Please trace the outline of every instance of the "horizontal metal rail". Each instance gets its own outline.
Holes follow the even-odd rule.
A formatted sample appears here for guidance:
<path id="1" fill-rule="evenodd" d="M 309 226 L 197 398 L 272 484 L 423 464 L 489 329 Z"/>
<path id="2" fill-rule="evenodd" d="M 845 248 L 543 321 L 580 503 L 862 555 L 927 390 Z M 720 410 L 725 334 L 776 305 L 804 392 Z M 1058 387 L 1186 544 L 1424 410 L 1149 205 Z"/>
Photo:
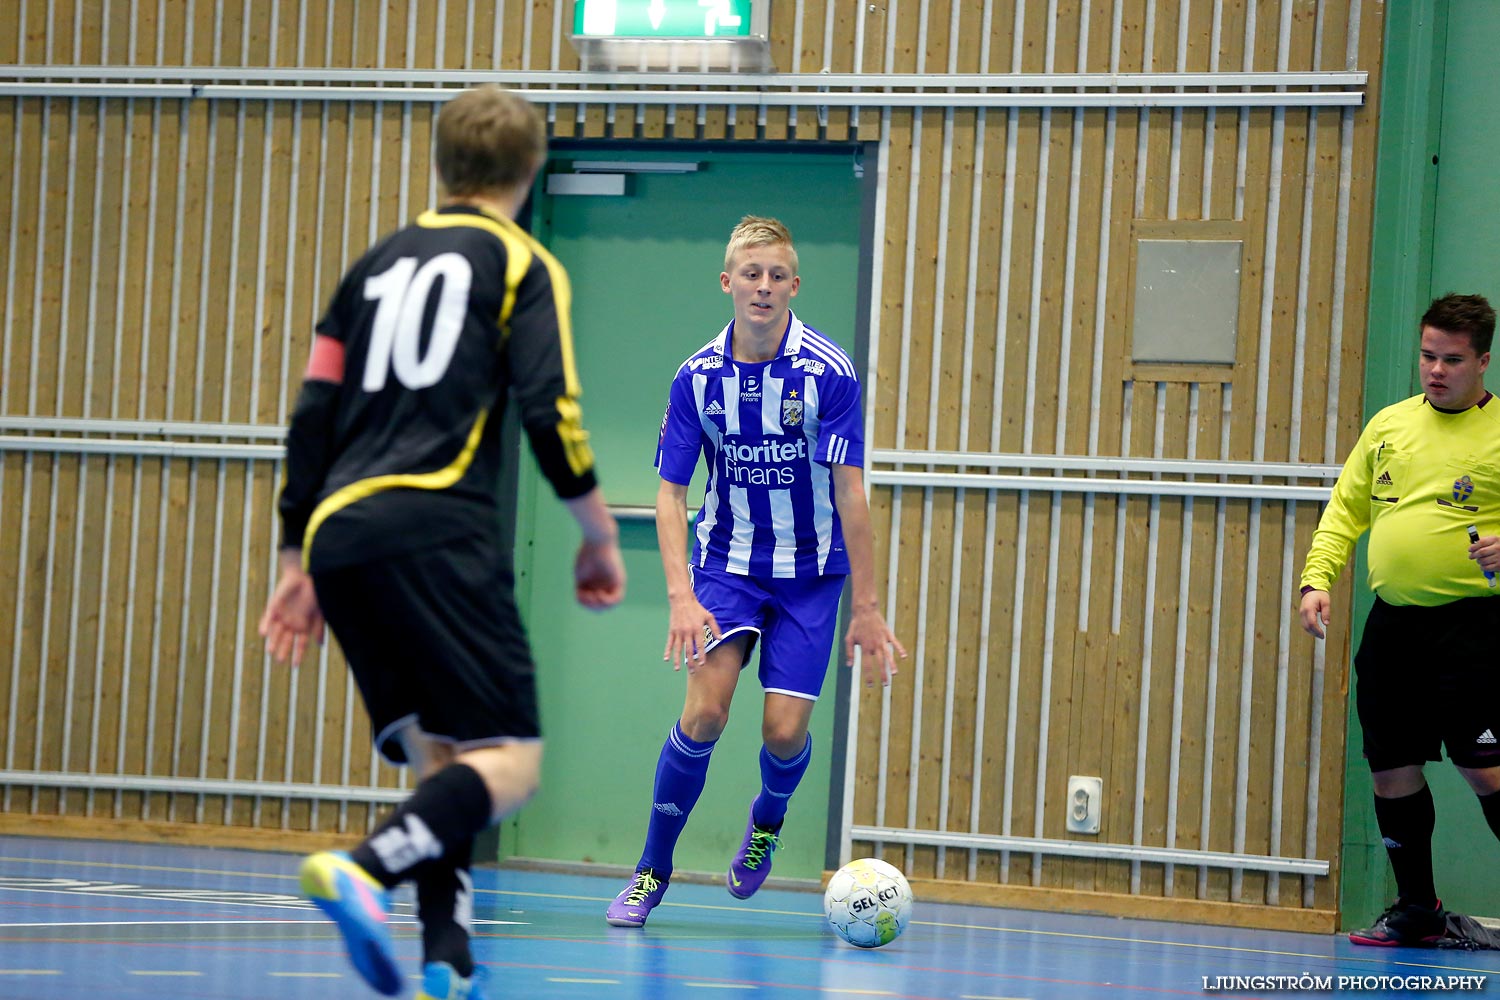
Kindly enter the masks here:
<path id="1" fill-rule="evenodd" d="M 641 505 L 609 505 L 609 511 L 617 520 L 646 520 L 655 521 L 656 507 Z M 695 516 L 695 511 L 689 511 L 689 521 Z"/>
<path id="2" fill-rule="evenodd" d="M 284 458 L 285 450 L 283 445 L 112 439 L 99 438 L 31 437 L 0 435 L 0 452 L 21 452 L 65 454 L 119 455 L 143 457 L 262 460 L 275 461 Z"/>
<path id="3" fill-rule="evenodd" d="M 1199 867 L 1227 868 L 1304 875 L 1327 876 L 1330 868 L 1328 861 L 1319 860 L 1103 843 L 992 835 L 875 827 L 855 825 L 850 828 L 850 840 L 908 844 L 956 849 L 974 849 L 1101 859 L 1138 861 Z"/>
<path id="4" fill-rule="evenodd" d="M 570 89 L 526 89 L 525 96 L 536 104 L 702 105 L 774 108 L 785 107 L 831 107 L 886 108 L 906 107 L 1025 108 L 1093 107 L 1100 108 L 1195 107 L 1323 107 L 1363 105 L 1364 93 L 1359 90 L 1260 90 L 1236 89 L 1204 91 L 1076 91 L 1022 92 L 937 90 L 912 92 L 820 92 L 800 91 L 632 89 L 592 90 Z M 121 83 L 20 82 L 0 82 L 0 97 L 119 98 L 167 98 L 221 100 L 272 100 L 368 102 L 444 102 L 456 95 L 456 88 L 410 85 L 372 87 L 299 84 L 266 85 Z"/>
<path id="5" fill-rule="evenodd" d="M 1169 496 L 1292 500 L 1312 502 L 1325 502 L 1331 494 L 1331 488 L 1257 483 L 1228 483 L 1216 481 L 1176 481 L 1080 477 L 922 472 L 871 470 L 865 478 L 872 484 L 1017 492 L 1050 492 L 1150 496 Z"/>
<path id="6" fill-rule="evenodd" d="M 64 788 L 76 788 L 107 792 L 142 792 L 225 795 L 385 804 L 403 802 L 411 793 L 409 789 L 327 785 L 300 783 L 109 774 L 85 774 L 57 772 L 0 770 L 0 786 Z"/>
<path id="7" fill-rule="evenodd" d="M 0 416 L 0 432 L 28 432 L 62 434 L 102 434 L 174 437 L 218 437 L 253 441 L 262 440 L 283 441 L 287 431 L 286 425 L 272 425 L 178 421 L 158 421 L 100 418 L 66 418 L 31 416 Z"/>
<path id="8" fill-rule="evenodd" d="M 984 453 L 967 452 L 872 449 L 868 454 L 869 462 L 908 467 L 937 465 L 986 468 L 1047 469 L 1104 472 L 1135 472 L 1157 474 L 1274 477 L 1286 479 L 1337 479 L 1342 466 L 1317 464 L 1140 458 L 1131 457 Z"/>
<path id="9" fill-rule="evenodd" d="M 1323 502 L 1330 498 L 1330 486 L 1301 486 L 1273 483 L 1231 483 L 1219 481 L 1197 481 L 941 472 L 871 469 L 866 478 L 871 484 L 1019 492 L 1055 492 L 1146 496 L 1178 496 L 1271 499 Z M 0 452 L 63 454 L 119 455 L 141 457 L 277 461 L 284 457 L 283 445 L 264 444 L 0 435 Z M 654 518 L 654 508 L 627 505 L 616 508 L 616 516 L 632 519 Z M 1215 466 L 1212 474 L 1255 475 L 1233 463 L 1206 463 Z M 1045 466 L 1050 461 L 1043 456 L 1010 456 Z M 940 464 L 923 460 L 917 464 Z"/>
<path id="10" fill-rule="evenodd" d="M 657 86 L 811 88 L 967 88 L 996 89 L 1206 87 L 1363 87 L 1369 79 L 1366 71 L 1327 71 L 1084 73 L 997 73 L 975 74 L 892 73 L 785 73 L 749 74 L 744 72 L 428 70 L 397 68 L 148 66 L 70 65 L 0 65 L 0 79 L 71 81 L 93 80 L 175 82 L 222 81 L 296 83 L 319 82 L 354 82 L 467 86 L 486 82 L 519 87 L 556 86 Z"/>

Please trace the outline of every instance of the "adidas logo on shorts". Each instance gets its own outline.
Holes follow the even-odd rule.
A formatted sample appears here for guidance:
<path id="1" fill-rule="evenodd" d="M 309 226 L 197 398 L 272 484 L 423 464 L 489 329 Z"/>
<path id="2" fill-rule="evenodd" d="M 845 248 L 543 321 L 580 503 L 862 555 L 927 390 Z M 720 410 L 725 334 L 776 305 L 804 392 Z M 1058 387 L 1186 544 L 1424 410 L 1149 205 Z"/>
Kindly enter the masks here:
<path id="1" fill-rule="evenodd" d="M 1388 471 L 1381 474 L 1376 481 L 1376 486 L 1390 486 L 1394 484 Z"/>
<path id="2" fill-rule="evenodd" d="M 1476 743 L 1483 745 L 1495 745 L 1497 740 L 1492 731 L 1488 729 L 1476 739 Z"/>

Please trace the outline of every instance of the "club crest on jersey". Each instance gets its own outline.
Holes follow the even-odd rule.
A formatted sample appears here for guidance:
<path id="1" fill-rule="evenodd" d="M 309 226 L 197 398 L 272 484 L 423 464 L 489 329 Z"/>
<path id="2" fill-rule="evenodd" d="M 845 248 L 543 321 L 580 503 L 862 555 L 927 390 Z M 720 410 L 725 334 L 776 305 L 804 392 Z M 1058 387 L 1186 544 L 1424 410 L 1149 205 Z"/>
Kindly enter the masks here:
<path id="1" fill-rule="evenodd" d="M 803 414 L 804 404 L 802 399 L 785 399 L 782 403 L 782 420 L 784 424 L 791 426 L 800 425 L 803 421 Z"/>
<path id="2" fill-rule="evenodd" d="M 716 354 L 705 356 L 692 359 L 689 363 L 689 369 L 692 371 L 722 369 L 724 362 L 724 355 Z"/>
<path id="3" fill-rule="evenodd" d="M 1470 498 L 1474 491 L 1474 485 L 1470 475 L 1465 474 L 1453 483 L 1452 494 L 1454 502 L 1462 503 Z"/>
<path id="4" fill-rule="evenodd" d="M 793 361 L 792 366 L 793 370 L 800 369 L 805 369 L 808 373 L 816 376 L 824 374 L 826 367 L 825 363 L 811 358 L 805 358 L 799 357 Z"/>

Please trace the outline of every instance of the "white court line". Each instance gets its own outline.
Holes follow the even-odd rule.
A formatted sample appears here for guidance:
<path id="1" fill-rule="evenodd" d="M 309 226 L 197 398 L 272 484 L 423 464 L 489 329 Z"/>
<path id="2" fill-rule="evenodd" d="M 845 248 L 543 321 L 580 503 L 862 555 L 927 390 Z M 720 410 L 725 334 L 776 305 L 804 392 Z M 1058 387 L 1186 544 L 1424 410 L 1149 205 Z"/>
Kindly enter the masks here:
<path id="1" fill-rule="evenodd" d="M 322 972 L 270 972 L 269 975 L 273 977 L 294 978 L 342 978 L 342 973 Z"/>
<path id="2" fill-rule="evenodd" d="M 573 978 L 553 977 L 547 977 L 547 981 L 556 983 L 569 984 L 608 985 L 619 985 L 620 980 L 610 979 Z"/>
<path id="3" fill-rule="evenodd" d="M 61 975 L 61 970 L 19 969 L 0 969 L 0 976 L 12 975 L 17 976 L 30 976 Z"/>
<path id="4" fill-rule="evenodd" d="M 129 970 L 128 974 L 136 976 L 153 977 L 200 977 L 204 974 L 200 971 L 186 970 Z"/>
<path id="5" fill-rule="evenodd" d="M 688 987 L 714 989 L 728 989 L 751 990 L 761 988 L 752 984 L 738 984 L 722 983 L 700 982 L 686 982 L 682 985 Z"/>
<path id="6" fill-rule="evenodd" d="M 175 897 L 170 895 L 143 895 L 124 893 L 110 893 L 73 889 L 22 888 L 11 886 L 0 886 L 0 892 L 25 892 L 58 894 L 96 898 L 112 898 L 133 900 L 138 902 L 145 901 L 206 904 L 216 906 L 246 906 L 264 908 L 291 909 L 304 912 L 315 910 L 314 904 L 307 902 L 271 903 L 267 902 L 228 900 L 198 897 L 190 898 Z M 414 924 L 418 922 L 415 916 L 393 912 L 389 917 L 392 922 Z M 227 923 L 246 923 L 263 922 L 258 920 L 221 921 Z M 207 923 L 211 921 L 186 921 L 186 923 Z M 288 921 L 293 923 L 302 922 L 312 923 L 317 921 Z M 12 924 L 0 926 L 24 926 Z M 66 926 L 59 924 L 52 926 Z"/>
<path id="7" fill-rule="evenodd" d="M 326 921 L 319 919 L 298 920 L 294 919 L 243 919 L 241 920 L 191 920 L 157 921 L 150 920 L 132 921 L 56 922 L 12 923 L 0 923 L 0 929 L 36 927 L 77 927 L 100 926 L 104 927 L 145 926 L 204 925 L 208 924 L 231 925 L 288 924 L 324 925 Z"/>
<path id="8" fill-rule="evenodd" d="M 308 911 L 315 909 L 313 903 L 302 901 L 279 903 L 217 899 L 198 897 L 184 898 L 167 895 L 99 892 L 64 888 L 26 888 L 4 885 L 0 885 L 0 893 L 21 892 L 68 895 L 76 897 L 127 899 L 139 902 L 146 901 L 208 904 L 218 906 L 251 906 L 263 908 L 275 908 Z M 402 915 L 393 913 L 393 917 Z"/>

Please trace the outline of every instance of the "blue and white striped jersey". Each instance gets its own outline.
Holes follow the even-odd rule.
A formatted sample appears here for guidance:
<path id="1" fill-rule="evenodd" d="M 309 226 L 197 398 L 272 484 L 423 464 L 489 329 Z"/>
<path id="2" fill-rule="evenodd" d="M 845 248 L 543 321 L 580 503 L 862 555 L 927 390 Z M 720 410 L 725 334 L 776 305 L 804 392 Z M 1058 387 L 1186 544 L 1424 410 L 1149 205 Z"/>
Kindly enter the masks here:
<path id="1" fill-rule="evenodd" d="M 680 367 L 672 383 L 655 463 L 663 480 L 688 485 L 701 451 L 710 475 L 694 533 L 693 564 L 742 575 L 786 578 L 849 573 L 849 564 L 833 495 L 831 464 L 863 466 L 863 436 L 860 386 L 852 360 L 842 348 L 791 314 L 780 354 L 766 362 L 735 362 L 731 347 L 734 322 Z"/>

